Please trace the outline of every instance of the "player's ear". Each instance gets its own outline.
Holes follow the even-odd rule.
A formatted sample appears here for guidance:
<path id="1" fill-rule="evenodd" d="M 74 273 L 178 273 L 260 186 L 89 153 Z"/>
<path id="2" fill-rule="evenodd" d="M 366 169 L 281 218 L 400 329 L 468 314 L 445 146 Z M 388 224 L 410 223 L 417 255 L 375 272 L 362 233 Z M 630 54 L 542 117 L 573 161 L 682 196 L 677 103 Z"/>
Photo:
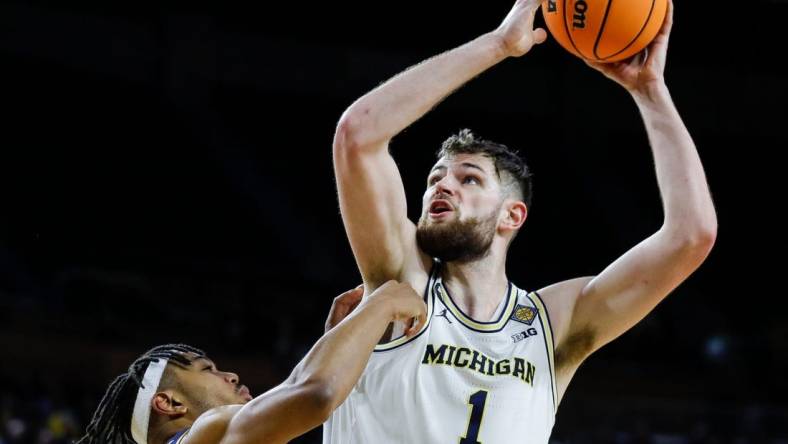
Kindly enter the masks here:
<path id="1" fill-rule="evenodd" d="M 179 396 L 170 390 L 166 390 L 155 394 L 152 400 L 152 409 L 159 414 L 171 417 L 177 417 L 185 415 L 188 411 L 188 407 L 183 403 Z"/>
<path id="2" fill-rule="evenodd" d="M 506 199 L 502 208 L 504 212 L 504 217 L 502 223 L 502 227 L 512 231 L 516 231 L 522 226 L 526 219 L 528 214 L 528 210 L 526 205 L 523 201 L 514 199 Z"/>

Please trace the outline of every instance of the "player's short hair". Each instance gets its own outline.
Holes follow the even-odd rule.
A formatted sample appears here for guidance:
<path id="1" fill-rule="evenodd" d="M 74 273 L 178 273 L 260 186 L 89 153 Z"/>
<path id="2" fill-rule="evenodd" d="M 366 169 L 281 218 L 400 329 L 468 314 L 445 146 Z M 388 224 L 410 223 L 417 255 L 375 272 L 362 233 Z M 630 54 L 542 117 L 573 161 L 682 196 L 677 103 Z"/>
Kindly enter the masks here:
<path id="1" fill-rule="evenodd" d="M 131 433 L 131 422 L 135 402 L 139 388 L 143 386 L 142 380 L 150 363 L 164 358 L 170 363 L 186 368 L 191 364 L 192 360 L 198 357 L 206 357 L 205 353 L 201 350 L 185 344 L 167 344 L 154 347 L 139 357 L 129 366 L 128 371 L 117 377 L 110 385 L 98 406 L 87 428 L 84 436 L 78 440 L 75 444 L 136 444 Z M 167 376 L 166 373 L 159 386 L 169 388 L 168 384 L 174 384 L 173 380 Z M 196 356 L 190 357 L 185 354 L 192 354 Z"/>
<path id="2" fill-rule="evenodd" d="M 493 161 L 497 175 L 506 191 L 512 193 L 524 202 L 530 210 L 532 198 L 532 175 L 529 168 L 525 162 L 519 155 L 517 151 L 513 150 L 502 144 L 478 138 L 468 129 L 463 129 L 445 140 L 437 154 L 437 158 L 462 154 L 481 154 L 489 158 Z"/>

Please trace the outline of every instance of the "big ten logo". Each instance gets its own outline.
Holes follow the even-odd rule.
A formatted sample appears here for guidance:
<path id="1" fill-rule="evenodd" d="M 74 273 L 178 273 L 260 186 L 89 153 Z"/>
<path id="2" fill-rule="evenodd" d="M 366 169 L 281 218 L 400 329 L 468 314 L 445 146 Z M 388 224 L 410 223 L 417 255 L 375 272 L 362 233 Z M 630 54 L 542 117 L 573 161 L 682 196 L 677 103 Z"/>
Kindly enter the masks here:
<path id="1" fill-rule="evenodd" d="M 528 338 L 529 337 L 537 335 L 537 330 L 534 328 L 528 328 L 528 329 L 518 333 L 511 336 L 513 340 L 514 344 Z"/>

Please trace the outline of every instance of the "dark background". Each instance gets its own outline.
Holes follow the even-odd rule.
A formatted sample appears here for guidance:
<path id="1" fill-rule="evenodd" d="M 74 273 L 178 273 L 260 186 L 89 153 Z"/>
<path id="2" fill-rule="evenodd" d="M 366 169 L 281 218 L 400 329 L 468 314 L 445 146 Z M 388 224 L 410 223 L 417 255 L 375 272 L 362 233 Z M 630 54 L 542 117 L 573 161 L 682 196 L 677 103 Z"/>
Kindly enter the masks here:
<path id="1" fill-rule="evenodd" d="M 360 282 L 338 212 L 331 161 L 332 132 L 343 110 L 356 98 L 404 68 L 495 28 L 510 9 L 511 2 L 295 2 L 174 3 L 3 1 L 0 8 L 0 296 L 0 443 L 61 443 L 80 433 L 109 381 L 147 348 L 165 342 L 186 342 L 205 349 L 223 368 L 235 370 L 257 394 L 280 382 L 320 335 L 332 297 Z M 786 74 L 776 66 L 784 54 L 786 1 L 704 2 L 677 0 L 666 79 L 675 101 L 698 146 L 718 210 L 719 238 L 706 263 L 638 326 L 590 358 L 577 375 L 562 403 L 553 438 L 554 443 L 788 443 L 787 329 L 781 309 L 782 215 L 784 166 L 779 159 L 786 145 Z M 392 149 L 402 171 L 414 220 L 427 174 L 441 141 L 462 127 L 521 150 L 535 173 L 535 198 L 528 220 L 509 256 L 509 277 L 526 290 L 597 272 L 659 227 L 662 215 L 650 150 L 636 107 L 625 91 L 549 41 L 521 59 L 505 61 L 466 86 L 393 141 Z M 319 429 L 296 442 L 320 442 Z"/>

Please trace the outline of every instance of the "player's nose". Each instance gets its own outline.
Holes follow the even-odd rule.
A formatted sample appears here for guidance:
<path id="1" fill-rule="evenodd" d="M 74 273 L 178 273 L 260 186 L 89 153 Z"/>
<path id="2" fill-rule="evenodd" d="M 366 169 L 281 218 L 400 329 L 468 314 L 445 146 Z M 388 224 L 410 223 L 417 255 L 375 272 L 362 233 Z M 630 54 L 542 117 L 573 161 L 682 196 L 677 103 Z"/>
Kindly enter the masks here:
<path id="1" fill-rule="evenodd" d="M 454 187 L 453 179 L 446 175 L 436 183 L 435 190 L 437 195 L 444 194 L 452 196 L 455 194 Z"/>
<path id="2" fill-rule="evenodd" d="M 239 376 L 236 374 L 232 372 L 224 372 L 224 377 L 227 382 L 234 384 L 238 384 L 239 380 Z"/>

